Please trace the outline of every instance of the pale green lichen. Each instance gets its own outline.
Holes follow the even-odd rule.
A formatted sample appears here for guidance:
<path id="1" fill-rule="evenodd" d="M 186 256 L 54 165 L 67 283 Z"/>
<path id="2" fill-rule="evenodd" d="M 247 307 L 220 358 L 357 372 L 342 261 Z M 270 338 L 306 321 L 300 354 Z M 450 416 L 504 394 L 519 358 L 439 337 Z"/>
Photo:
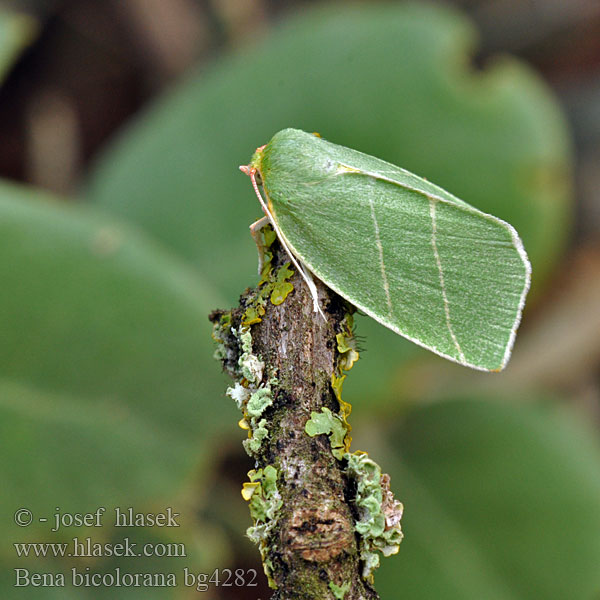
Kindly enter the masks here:
<path id="1" fill-rule="evenodd" d="M 265 383 L 261 383 L 263 377 L 264 363 L 252 352 L 252 338 L 249 328 L 243 326 L 239 331 L 230 326 L 228 332 L 237 341 L 239 358 L 229 370 L 235 376 L 242 379 L 226 390 L 226 394 L 232 398 L 243 413 L 243 418 L 239 423 L 241 428 L 248 430 L 248 439 L 243 442 L 244 448 L 251 457 L 259 453 L 262 441 L 268 437 L 267 421 L 260 418 L 266 408 L 274 403 L 270 386 L 276 384 L 277 380 L 273 378 Z"/>
<path id="2" fill-rule="evenodd" d="M 398 552 L 403 536 L 400 525 L 403 509 L 402 504 L 394 498 L 389 486 L 389 476 L 382 474 L 379 466 L 364 453 L 356 453 L 343 456 L 348 460 L 347 472 L 349 477 L 355 481 L 356 487 L 356 494 L 355 503 L 359 517 L 355 524 L 355 529 L 360 537 L 359 547 L 363 568 L 362 575 L 364 579 L 372 580 L 373 572 L 379 565 L 379 551 L 385 556 L 389 556 Z"/>
<path id="3" fill-rule="evenodd" d="M 339 415 L 333 414 L 329 408 L 323 407 L 320 413 L 316 412 L 311 412 L 311 418 L 305 423 L 305 431 L 309 436 L 313 437 L 317 435 L 328 435 L 333 455 L 339 460 L 342 460 L 345 450 L 345 439 L 347 431 L 342 419 Z"/>
<path id="4" fill-rule="evenodd" d="M 277 512 L 282 504 L 282 500 L 277 488 L 277 480 L 278 474 L 276 468 L 270 464 L 262 469 L 252 470 L 247 473 L 251 483 L 259 483 L 250 500 L 250 512 L 257 525 L 264 525 L 272 528 Z M 256 532 L 256 528 L 249 528 L 253 530 L 249 535 L 252 539 Z"/>
<path id="5" fill-rule="evenodd" d="M 212 330 L 212 338 L 217 344 L 213 357 L 217 360 L 224 362 L 231 361 L 235 358 L 233 355 L 234 351 L 229 344 L 225 342 L 231 330 L 232 315 L 229 311 L 221 315 L 218 322 L 214 322 Z"/>
<path id="6" fill-rule="evenodd" d="M 266 409 L 273 404 L 273 400 L 271 386 L 277 383 L 277 379 L 273 378 L 254 392 L 249 399 L 243 408 L 245 419 L 249 426 L 249 438 L 242 443 L 247 453 L 252 457 L 259 453 L 262 441 L 268 437 L 267 420 L 260 418 Z"/>
<path id="7" fill-rule="evenodd" d="M 353 582 L 349 581 L 340 586 L 339 586 L 332 582 L 329 582 L 328 586 L 332 592 L 336 600 L 343 600 L 345 596 L 350 590 L 352 583 Z"/>
<path id="8" fill-rule="evenodd" d="M 268 383 L 265 387 L 261 387 L 251 395 L 246 405 L 246 411 L 248 415 L 253 418 L 257 418 L 261 416 L 264 411 L 268 406 L 272 405 L 273 401 L 270 385 Z"/>
<path id="9" fill-rule="evenodd" d="M 227 353 L 227 347 L 225 344 L 219 343 L 216 348 L 213 354 L 213 358 L 216 360 L 220 361 L 224 361 L 228 358 Z"/>
<path id="10" fill-rule="evenodd" d="M 242 376 L 250 383 L 258 384 L 262 379 L 264 364 L 257 356 L 252 353 L 252 338 L 249 329 L 245 328 L 238 332 L 232 327 L 232 331 L 238 338 L 241 347 L 242 353 L 238 361 Z"/>
<path id="11" fill-rule="evenodd" d="M 243 446 L 247 453 L 251 456 L 258 454 L 263 440 L 267 438 L 269 434 L 268 430 L 266 427 L 267 423 L 266 419 L 261 419 L 257 424 L 251 427 L 251 437 L 250 437 L 242 442 Z"/>
<path id="12" fill-rule="evenodd" d="M 278 472 L 271 464 L 262 469 L 248 471 L 249 482 L 245 484 L 242 493 L 243 497 L 249 501 L 250 512 L 255 524 L 247 529 L 247 535 L 253 542 L 258 544 L 267 578 L 271 587 L 276 587 L 271 577 L 272 569 L 272 564 L 267 557 L 267 538 L 276 525 L 278 516 L 283 503 L 277 487 Z"/>

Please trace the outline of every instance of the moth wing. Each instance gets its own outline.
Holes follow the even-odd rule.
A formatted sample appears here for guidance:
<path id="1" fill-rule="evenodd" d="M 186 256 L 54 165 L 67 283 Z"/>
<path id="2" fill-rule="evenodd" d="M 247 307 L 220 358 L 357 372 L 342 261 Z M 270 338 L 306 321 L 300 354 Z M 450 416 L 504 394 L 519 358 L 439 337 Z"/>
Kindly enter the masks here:
<path id="1" fill-rule="evenodd" d="M 424 181 L 424 191 L 412 187 L 416 175 L 410 185 L 388 176 L 356 169 L 341 170 L 337 177 L 324 177 L 317 185 L 304 184 L 288 187 L 280 198 L 271 197 L 274 216 L 288 244 L 299 259 L 322 281 L 361 310 L 400 335 L 453 361 L 481 370 L 502 370 L 509 358 L 529 283 L 530 267 L 518 235 L 510 225 L 478 210 L 444 192 L 438 195 L 435 187 Z"/>

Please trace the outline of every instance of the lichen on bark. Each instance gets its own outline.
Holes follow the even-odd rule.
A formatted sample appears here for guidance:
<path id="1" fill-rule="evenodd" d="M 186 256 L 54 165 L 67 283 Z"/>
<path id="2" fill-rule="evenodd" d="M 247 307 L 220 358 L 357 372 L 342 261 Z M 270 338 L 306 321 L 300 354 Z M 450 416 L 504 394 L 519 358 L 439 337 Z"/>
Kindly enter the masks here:
<path id="1" fill-rule="evenodd" d="M 237 382 L 227 391 L 244 413 L 240 425 L 250 435 L 243 447 L 257 461 L 241 494 L 249 501 L 254 524 L 247 533 L 258 543 L 270 585 L 275 589 L 272 600 L 337 598 L 343 592 L 344 600 L 371 600 L 379 597 L 371 585 L 371 570 L 365 571 L 365 543 L 357 532 L 357 524 L 366 519 L 357 503 L 357 489 L 362 486 L 355 471 L 348 472 L 349 428 L 347 420 L 351 407 L 341 400 L 341 385 L 345 376 L 342 371 L 351 367 L 358 357 L 351 338 L 353 308 L 319 281 L 315 281 L 326 320 L 314 313 L 310 293 L 299 275 L 290 269 L 287 255 L 267 229 L 265 233 L 267 256 L 259 286 L 242 294 L 240 306 L 230 311 L 215 311 L 211 316 L 215 329 L 214 337 L 219 343 L 217 357 Z M 314 414 L 328 414 L 340 422 L 342 429 L 336 428 L 336 448 L 326 433 L 307 435 L 305 428 Z M 400 511 L 394 518 L 397 531 Z M 381 496 L 388 498 L 389 487 Z"/>

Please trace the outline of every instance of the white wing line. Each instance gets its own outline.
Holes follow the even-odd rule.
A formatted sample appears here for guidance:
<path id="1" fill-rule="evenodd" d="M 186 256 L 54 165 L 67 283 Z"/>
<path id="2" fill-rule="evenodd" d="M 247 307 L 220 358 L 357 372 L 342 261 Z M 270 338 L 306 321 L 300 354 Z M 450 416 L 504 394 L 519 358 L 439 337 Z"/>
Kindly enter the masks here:
<path id="1" fill-rule="evenodd" d="M 375 239 L 379 254 L 380 269 L 382 274 L 383 284 L 386 296 L 390 320 L 393 320 L 392 307 L 389 285 L 385 268 L 383 254 L 383 248 L 381 242 L 379 228 L 375 213 L 373 199 L 369 197 L 372 218 L 375 230 Z"/>
<path id="2" fill-rule="evenodd" d="M 462 362 L 466 364 L 466 359 L 459 344 L 452 327 L 450 317 L 449 304 L 446 292 L 442 267 L 437 245 L 436 237 L 437 231 L 435 207 L 437 202 L 432 199 L 429 200 L 430 210 L 430 214 L 432 222 L 432 245 L 434 254 L 438 269 L 441 288 L 443 298 L 446 321 L 449 332 Z"/>

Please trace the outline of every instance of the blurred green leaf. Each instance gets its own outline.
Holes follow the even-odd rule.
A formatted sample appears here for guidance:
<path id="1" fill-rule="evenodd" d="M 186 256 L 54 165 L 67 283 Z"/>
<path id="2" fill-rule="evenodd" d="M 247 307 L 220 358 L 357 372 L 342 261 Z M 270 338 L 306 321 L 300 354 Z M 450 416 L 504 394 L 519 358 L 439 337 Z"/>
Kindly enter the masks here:
<path id="1" fill-rule="evenodd" d="M 47 517 L 51 523 L 55 506 L 60 506 L 64 512 L 94 511 L 98 506 L 113 506 L 134 502 L 144 506 L 172 492 L 197 458 L 193 453 L 200 450 L 190 439 L 179 438 L 142 413 L 133 411 L 125 404 L 103 398 L 69 397 L 65 394 L 53 394 L 0 380 L 0 429 L 3 442 L 3 458 L 0 468 L 4 487 L 0 505 L 5 514 L 13 514 L 19 507 L 26 507 L 40 517 Z M 21 530 L 8 518 L 2 522 L 12 535 L 8 537 L 6 528 L 2 530 L 3 539 L 36 538 L 42 530 L 47 535 L 50 526 L 36 522 L 25 531 Z"/>
<path id="2" fill-rule="evenodd" d="M 23 50 L 33 39 L 38 29 L 36 21 L 32 17 L 22 14 L 12 12 L 0 7 L 0 81 L 4 79 L 8 71 Z"/>
<path id="3" fill-rule="evenodd" d="M 548 89 L 528 67 L 505 56 L 480 73 L 467 66 L 476 37 L 472 26 L 458 13 L 440 6 L 402 4 L 325 7 L 287 21 L 265 39 L 206 68 L 161 101 L 124 134 L 99 162 L 88 186 L 88 198 L 144 227 L 187 259 L 233 303 L 244 286 L 256 283 L 256 257 L 247 226 L 262 214 L 246 177 L 237 172 L 237 165 L 247 163 L 256 146 L 266 143 L 277 130 L 289 126 L 319 132 L 326 138 L 399 164 L 441 185 L 468 202 L 511 222 L 521 234 L 533 264 L 534 286 L 542 282 L 562 252 L 570 218 L 570 146 L 564 120 Z M 367 318 L 358 324 L 358 333 L 367 336 L 367 349 L 346 391 L 347 400 L 390 394 L 390 377 L 402 359 L 421 351 Z"/>
<path id="4" fill-rule="evenodd" d="M 557 407 L 457 401 L 433 405 L 415 411 L 394 434 L 394 444 L 400 458 L 392 458 L 392 486 L 405 505 L 404 526 L 405 537 L 398 556 L 384 560 L 375 584 L 383 599 L 397 597 L 399 588 L 403 599 L 434 600 L 508 600 L 540 598 L 547 600 L 592 600 L 600 592 L 600 449 L 592 431 L 587 429 L 568 411 Z"/>
<path id="5" fill-rule="evenodd" d="M 0 187 L 0 261 L 2 342 L 0 346 L 0 405 L 3 448 L 1 509 L 8 515 L 22 505 L 44 516 L 56 506 L 78 513 L 111 503 L 148 504 L 172 496 L 210 450 L 208 443 L 224 424 L 236 422 L 235 409 L 224 396 L 225 381 L 212 357 L 213 349 L 207 312 L 219 303 L 218 295 L 176 257 L 129 228 L 92 212 L 61 206 L 47 198 L 34 200 L 30 191 L 3 183 Z"/>

